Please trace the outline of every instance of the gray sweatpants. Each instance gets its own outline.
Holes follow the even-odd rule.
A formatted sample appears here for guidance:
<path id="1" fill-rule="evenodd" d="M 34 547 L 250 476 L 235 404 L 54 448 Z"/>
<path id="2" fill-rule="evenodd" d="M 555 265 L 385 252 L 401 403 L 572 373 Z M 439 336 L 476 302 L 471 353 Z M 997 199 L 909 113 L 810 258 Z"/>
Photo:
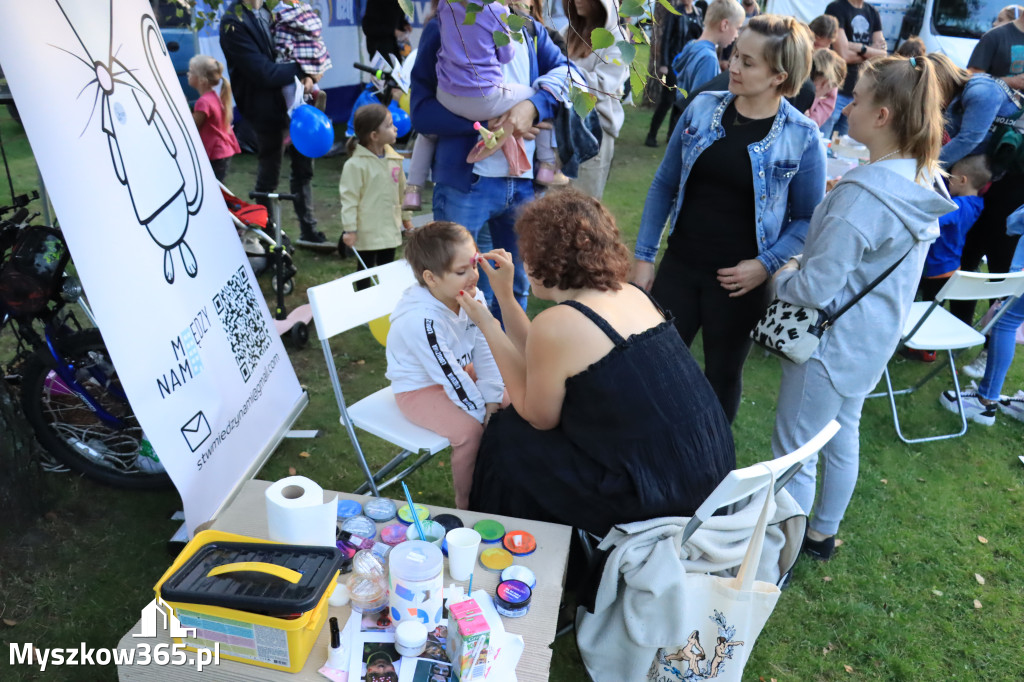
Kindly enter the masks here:
<path id="1" fill-rule="evenodd" d="M 835 535 L 853 494 L 859 470 L 859 424 L 865 396 L 845 397 L 837 392 L 820 361 L 812 358 L 801 366 L 782 359 L 782 377 L 772 440 L 773 456 L 777 458 L 794 451 L 812 438 L 833 418 L 842 426 L 832 440 L 806 462 L 786 487 L 803 510 L 811 516 L 809 526 L 824 535 Z M 819 454 L 822 461 L 821 494 L 815 500 L 815 492 Z"/>

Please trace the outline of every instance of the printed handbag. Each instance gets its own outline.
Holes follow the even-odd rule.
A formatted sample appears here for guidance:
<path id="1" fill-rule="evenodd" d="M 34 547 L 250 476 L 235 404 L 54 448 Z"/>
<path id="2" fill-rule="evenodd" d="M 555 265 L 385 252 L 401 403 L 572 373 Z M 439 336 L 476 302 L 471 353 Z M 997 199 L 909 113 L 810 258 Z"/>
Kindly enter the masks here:
<path id="1" fill-rule="evenodd" d="M 799 365 L 806 362 L 818 347 L 822 335 L 831 322 L 824 312 L 819 309 L 792 304 L 776 298 L 769 306 L 761 320 L 755 326 L 749 335 L 756 343 L 771 352 Z"/>
<path id="2" fill-rule="evenodd" d="M 790 303 L 775 298 L 762 317 L 750 332 L 750 338 L 761 347 L 796 364 L 802 364 L 810 358 L 819 345 L 822 336 L 835 322 L 842 315 L 893 272 L 912 251 L 917 242 L 914 242 L 906 253 L 884 272 L 831 316 L 827 316 L 822 310 Z"/>
<path id="3" fill-rule="evenodd" d="M 686 593 L 685 640 L 675 645 L 658 649 L 647 675 L 647 682 L 685 682 L 714 679 L 718 682 L 740 682 L 745 665 L 755 641 L 773 611 L 781 593 L 775 584 L 755 579 L 760 560 L 770 510 L 775 497 L 775 477 L 772 473 L 762 509 L 742 563 L 735 578 L 726 578 L 705 574 L 686 575 Z"/>

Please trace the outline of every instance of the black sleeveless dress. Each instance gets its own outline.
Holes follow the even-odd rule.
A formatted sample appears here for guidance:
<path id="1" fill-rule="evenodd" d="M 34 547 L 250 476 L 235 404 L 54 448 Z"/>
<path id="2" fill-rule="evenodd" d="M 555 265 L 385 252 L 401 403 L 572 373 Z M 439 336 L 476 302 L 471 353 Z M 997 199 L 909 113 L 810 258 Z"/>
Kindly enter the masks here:
<path id="1" fill-rule="evenodd" d="M 594 322 L 616 344 L 612 350 L 585 370 L 568 378 L 560 425 L 549 431 L 536 430 L 511 407 L 494 414 L 482 436 L 469 505 L 475 511 L 567 524 L 603 536 L 613 525 L 666 516 L 690 516 L 736 464 L 732 432 L 715 394 L 670 320 L 624 340 L 600 315 L 577 301 L 564 301 Z"/>

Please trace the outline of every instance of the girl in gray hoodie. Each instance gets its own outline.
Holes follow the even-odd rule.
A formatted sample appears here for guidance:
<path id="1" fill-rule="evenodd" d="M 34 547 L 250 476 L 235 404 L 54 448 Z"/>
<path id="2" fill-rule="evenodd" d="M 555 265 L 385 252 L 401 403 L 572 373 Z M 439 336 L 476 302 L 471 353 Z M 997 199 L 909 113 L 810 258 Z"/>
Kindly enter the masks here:
<path id="1" fill-rule="evenodd" d="M 815 354 L 803 365 L 782 360 L 783 372 L 772 444 L 775 458 L 794 451 L 834 418 L 842 425 L 838 434 L 822 449 L 823 477 L 821 496 L 815 501 L 817 456 L 809 460 L 786 487 L 811 517 L 803 550 L 821 560 L 829 559 L 834 549 L 834 537 L 854 491 L 859 467 L 859 424 L 864 398 L 879 380 L 887 362 L 898 344 L 930 243 L 939 236 L 938 218 L 955 207 L 942 183 L 937 165 L 942 133 L 940 91 L 929 60 L 889 57 L 864 64 L 850 105 L 843 111 L 850 123 L 849 135 L 869 147 L 870 163 L 849 171 L 814 211 L 803 253 L 790 261 L 775 276 L 776 296 L 783 301 L 835 312 L 906 254 L 901 264 L 826 331 Z"/>

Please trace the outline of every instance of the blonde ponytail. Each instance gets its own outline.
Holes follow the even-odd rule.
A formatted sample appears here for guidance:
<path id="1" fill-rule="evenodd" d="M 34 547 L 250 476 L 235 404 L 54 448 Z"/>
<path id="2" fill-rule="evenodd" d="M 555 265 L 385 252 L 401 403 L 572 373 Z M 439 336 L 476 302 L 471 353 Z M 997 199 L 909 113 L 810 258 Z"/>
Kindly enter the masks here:
<path id="1" fill-rule="evenodd" d="M 198 77 L 207 82 L 210 87 L 216 87 L 219 82 L 221 85 L 220 98 L 224 112 L 223 123 L 225 131 L 230 131 L 233 120 L 233 108 L 232 93 L 229 82 L 223 75 L 223 64 L 208 55 L 195 55 L 190 59 L 189 68 Z"/>
<path id="2" fill-rule="evenodd" d="M 898 148 L 917 162 L 917 177 L 940 175 L 938 160 L 942 142 L 943 125 L 942 90 L 936 76 L 936 69 L 930 60 L 923 58 L 909 58 L 890 56 L 869 61 L 862 66 L 860 78 L 870 78 L 872 82 L 872 96 L 875 104 L 889 108 L 892 129 L 895 134 Z"/>

